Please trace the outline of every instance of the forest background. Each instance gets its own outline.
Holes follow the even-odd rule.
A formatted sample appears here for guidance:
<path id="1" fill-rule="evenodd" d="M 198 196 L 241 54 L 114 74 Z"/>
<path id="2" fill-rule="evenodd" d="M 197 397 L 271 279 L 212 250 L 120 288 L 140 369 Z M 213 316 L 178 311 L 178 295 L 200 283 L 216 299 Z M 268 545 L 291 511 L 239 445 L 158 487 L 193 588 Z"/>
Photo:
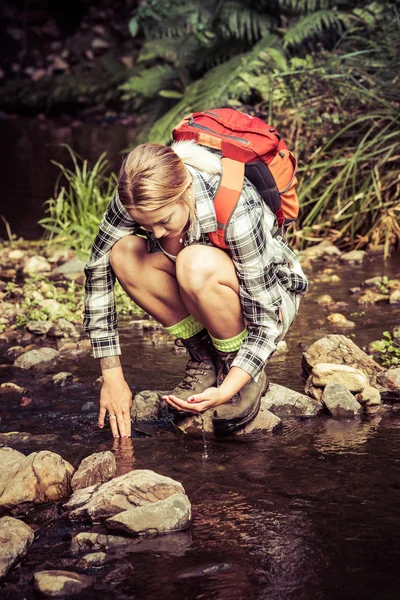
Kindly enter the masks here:
<path id="1" fill-rule="evenodd" d="M 395 0 L 381 2 L 313 0 L 190 0 L 97 0 L 19 0 L 2 3 L 0 34 L 0 108 L 5 114 L 40 114 L 49 117 L 80 114 L 89 119 L 100 113 L 107 119 L 133 119 L 138 131 L 136 143 L 147 141 L 169 143 L 173 125 L 189 112 L 227 105 L 260 116 L 278 128 L 299 160 L 300 219 L 290 234 L 292 243 L 298 248 L 329 238 L 345 249 L 383 246 L 385 254 L 400 247 L 400 59 L 400 4 Z M 48 233 L 85 253 L 90 246 L 100 218 L 113 193 L 116 175 L 109 173 L 104 155 L 92 166 L 72 153 L 72 169 L 59 164 L 61 176 L 54 196 L 47 204 L 48 215 L 42 222 Z"/>

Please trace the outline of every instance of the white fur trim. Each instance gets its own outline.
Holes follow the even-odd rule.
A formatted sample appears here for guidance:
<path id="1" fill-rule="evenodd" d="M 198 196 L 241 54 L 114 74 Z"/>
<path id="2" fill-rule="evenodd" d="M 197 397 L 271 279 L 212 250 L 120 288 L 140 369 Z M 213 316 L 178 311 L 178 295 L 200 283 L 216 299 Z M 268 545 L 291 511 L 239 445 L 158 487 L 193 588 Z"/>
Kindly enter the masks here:
<path id="1" fill-rule="evenodd" d="M 211 174 L 222 174 L 222 168 L 219 156 L 215 154 L 203 146 L 199 145 L 193 139 L 188 141 L 182 141 L 174 142 L 171 147 L 184 163 L 198 170 Z"/>

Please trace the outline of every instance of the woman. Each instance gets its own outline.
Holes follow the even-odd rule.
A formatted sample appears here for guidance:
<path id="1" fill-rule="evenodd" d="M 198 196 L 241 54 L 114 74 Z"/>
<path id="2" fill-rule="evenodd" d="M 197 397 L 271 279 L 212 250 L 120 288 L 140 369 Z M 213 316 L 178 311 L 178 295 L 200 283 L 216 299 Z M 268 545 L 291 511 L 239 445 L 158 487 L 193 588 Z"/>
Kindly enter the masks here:
<path id="1" fill-rule="evenodd" d="M 183 380 L 165 400 L 174 411 L 196 413 L 211 409 L 216 432 L 225 433 L 242 427 L 257 415 L 261 397 L 268 387 L 265 365 L 292 323 L 308 284 L 297 258 L 283 237 L 279 236 L 275 217 L 251 183 L 246 180 L 237 206 L 226 230 L 227 252 L 213 246 L 207 234 L 217 229 L 213 200 L 220 180 L 221 170 L 220 154 L 190 141 L 174 143 L 171 147 L 149 144 L 140 145 L 126 157 L 119 174 L 118 191 L 105 214 L 86 267 L 85 329 L 89 333 L 95 358 L 99 358 L 104 379 L 100 399 L 99 427 L 103 427 L 105 415 L 109 413 L 112 432 L 115 437 L 130 435 L 131 392 L 125 381 L 119 358 L 120 353 L 113 288 L 116 276 L 128 295 L 186 347 L 190 356 Z"/>

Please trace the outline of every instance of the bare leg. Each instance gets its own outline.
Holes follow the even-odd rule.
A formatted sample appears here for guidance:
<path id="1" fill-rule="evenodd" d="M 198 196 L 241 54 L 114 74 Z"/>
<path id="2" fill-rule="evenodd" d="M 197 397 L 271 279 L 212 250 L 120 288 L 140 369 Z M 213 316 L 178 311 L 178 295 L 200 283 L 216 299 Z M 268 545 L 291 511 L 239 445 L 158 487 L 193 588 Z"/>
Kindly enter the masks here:
<path id="1" fill-rule="evenodd" d="M 239 294 L 239 284 L 232 261 L 226 252 L 212 246 L 192 245 L 182 250 L 177 257 L 176 272 L 182 299 L 188 310 L 198 321 L 202 323 L 216 339 L 228 339 L 237 335 L 244 329 L 244 323 Z"/>
<path id="2" fill-rule="evenodd" d="M 164 326 L 171 326 L 182 320 L 189 314 L 182 299 L 175 274 L 175 264 L 161 253 L 148 254 L 145 239 L 130 235 L 123 238 L 116 243 L 111 252 L 110 261 L 116 276 L 127 294 L 144 310 Z"/>

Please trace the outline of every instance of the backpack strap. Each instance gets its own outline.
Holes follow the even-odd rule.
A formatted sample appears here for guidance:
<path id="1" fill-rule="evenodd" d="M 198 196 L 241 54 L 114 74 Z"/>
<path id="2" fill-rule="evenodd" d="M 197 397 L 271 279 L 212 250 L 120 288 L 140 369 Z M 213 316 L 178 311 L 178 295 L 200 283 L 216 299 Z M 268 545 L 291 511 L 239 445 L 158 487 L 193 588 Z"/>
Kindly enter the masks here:
<path id="1" fill-rule="evenodd" d="M 229 158 L 224 157 L 221 159 L 222 169 L 222 174 L 219 186 L 214 199 L 214 205 L 217 222 L 217 231 L 209 233 L 210 241 L 215 245 L 223 249 L 227 249 L 225 238 L 225 232 L 240 197 L 244 182 L 245 164 Z"/>

